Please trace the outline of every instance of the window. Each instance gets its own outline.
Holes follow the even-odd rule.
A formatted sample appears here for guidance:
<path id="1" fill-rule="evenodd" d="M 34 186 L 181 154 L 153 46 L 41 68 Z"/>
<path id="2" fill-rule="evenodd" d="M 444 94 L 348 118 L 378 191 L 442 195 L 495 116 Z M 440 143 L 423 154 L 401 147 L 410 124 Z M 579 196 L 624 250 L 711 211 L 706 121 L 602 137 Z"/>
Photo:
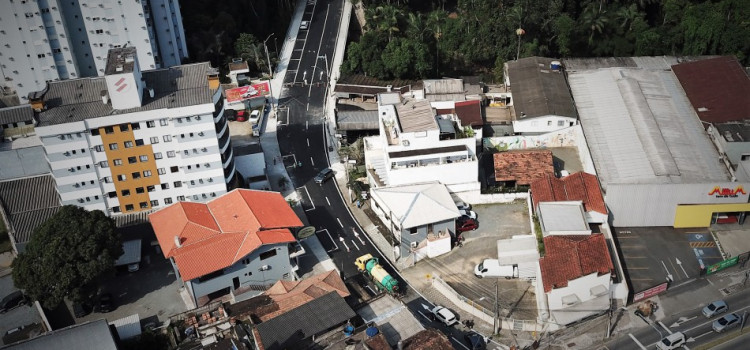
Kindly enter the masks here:
<path id="1" fill-rule="evenodd" d="M 146 187 L 147 192 L 153 192 L 155 191 L 155 187 L 154 185 L 150 185 Z"/>
<path id="2" fill-rule="evenodd" d="M 148 160 L 148 156 L 146 155 L 140 155 L 139 157 L 141 162 L 147 162 Z"/>
<path id="3" fill-rule="evenodd" d="M 117 150 L 118 148 L 118 144 L 116 143 L 110 143 L 109 145 L 109 149 L 112 150 Z"/>
<path id="4" fill-rule="evenodd" d="M 131 126 L 132 130 L 140 130 L 140 123 L 131 123 Z"/>
<path id="5" fill-rule="evenodd" d="M 164 135 L 163 138 L 164 142 L 171 142 L 172 137 L 170 136 L 172 135 Z"/>
<path id="6" fill-rule="evenodd" d="M 548 121 L 547 122 L 547 126 L 552 126 L 552 121 L 550 120 Z"/>
<path id="7" fill-rule="evenodd" d="M 112 126 L 108 126 L 104 128 L 106 134 L 113 134 L 114 132 L 114 128 Z"/>
<path id="8" fill-rule="evenodd" d="M 157 136 L 150 138 L 150 142 L 151 144 L 155 144 L 159 143 L 159 137 Z"/>
<path id="9" fill-rule="evenodd" d="M 125 141 L 124 143 L 124 147 L 127 148 L 132 148 L 133 146 L 133 142 L 131 141 Z"/>
<path id="10" fill-rule="evenodd" d="M 162 153 L 161 152 L 158 152 L 154 153 L 154 158 L 157 159 L 162 159 L 163 157 Z"/>
<path id="11" fill-rule="evenodd" d="M 126 181 L 127 177 L 126 179 L 126 175 L 122 174 L 121 174 L 117 176 L 118 180 L 121 181 Z"/>
<path id="12" fill-rule="evenodd" d="M 122 124 L 118 127 L 120 127 L 121 132 L 125 132 L 129 130 L 129 124 Z"/>
<path id="13" fill-rule="evenodd" d="M 741 155 L 741 161 L 745 161 L 750 160 L 750 154 L 745 154 Z"/>
<path id="14" fill-rule="evenodd" d="M 147 128 L 154 128 L 155 126 L 155 121 L 147 121 L 146 124 L 147 124 Z"/>
<path id="15" fill-rule="evenodd" d="M 149 207 L 148 202 L 140 202 L 139 205 L 141 209 L 147 209 Z"/>
<path id="16" fill-rule="evenodd" d="M 171 168 L 170 166 L 170 170 L 173 174 L 174 173 L 179 171 L 179 167 L 177 166 L 172 166 Z"/>
<path id="17" fill-rule="evenodd" d="M 137 188 L 136 189 L 136 193 L 141 194 L 145 193 L 145 191 L 143 187 L 139 187 Z"/>
<path id="18" fill-rule="evenodd" d="M 105 183 L 111 183 L 113 182 L 112 177 L 107 176 L 107 177 L 104 178 Z"/>
<path id="19" fill-rule="evenodd" d="M 108 192 L 108 196 L 109 198 L 113 198 L 117 197 L 117 192 L 115 191 L 110 191 L 112 192 Z"/>
<path id="20" fill-rule="evenodd" d="M 565 121 L 561 120 L 559 121 L 558 121 L 557 125 L 559 126 L 557 127 L 561 127 L 565 126 Z"/>
<path id="21" fill-rule="evenodd" d="M 265 260 L 277 255 L 277 253 L 276 249 L 272 249 L 272 250 L 267 251 L 259 255 L 260 259 L 261 260 Z"/>
<path id="22" fill-rule="evenodd" d="M 121 191 L 122 196 L 130 196 L 130 190 L 126 189 Z"/>
<path id="23" fill-rule="evenodd" d="M 100 167 L 104 168 L 108 168 L 109 166 L 107 161 L 102 161 L 100 162 L 99 163 Z"/>
<path id="24" fill-rule="evenodd" d="M 186 119 L 186 122 L 190 122 L 191 121 L 191 117 L 187 116 L 189 117 L 184 118 Z"/>
<path id="25" fill-rule="evenodd" d="M 152 172 L 150 170 L 147 170 L 143 171 L 143 176 L 146 177 L 150 177 L 152 176 Z"/>
<path id="26" fill-rule="evenodd" d="M 184 150 L 184 155 L 189 155 L 189 150 Z"/>
<path id="27" fill-rule="evenodd" d="M 162 175 L 166 174 L 166 172 L 165 168 L 158 168 L 157 173 L 159 174 L 157 175 Z"/>
<path id="28" fill-rule="evenodd" d="M 164 198 L 164 203 L 167 204 L 172 204 L 173 202 L 171 197 L 166 197 L 168 198 Z"/>
<path id="29" fill-rule="evenodd" d="M 129 156 L 131 157 L 128 157 L 128 163 L 131 164 L 137 163 L 137 157 L 133 156 Z"/>
<path id="30" fill-rule="evenodd" d="M 135 145 L 137 146 L 141 146 L 145 144 L 144 143 L 143 139 L 136 139 L 135 141 Z"/>
<path id="31" fill-rule="evenodd" d="M 161 185 L 161 189 L 164 190 L 168 189 L 170 188 L 168 183 L 162 183 Z"/>
<path id="32" fill-rule="evenodd" d="M 98 29 L 94 32 L 97 34 L 103 34 L 104 31 L 102 29 Z"/>
<path id="33" fill-rule="evenodd" d="M 182 182 L 180 181 L 175 181 L 173 184 L 175 188 L 183 187 L 182 186 Z"/>
<path id="34" fill-rule="evenodd" d="M 103 152 L 103 145 L 96 145 L 94 148 L 95 151 L 98 152 Z"/>
<path id="35" fill-rule="evenodd" d="M 139 179 L 141 177 L 141 173 L 139 172 L 132 172 L 131 175 L 133 179 Z"/>
<path id="36" fill-rule="evenodd" d="M 120 212 L 121 210 L 119 206 L 114 206 L 113 208 L 112 206 L 112 211 L 116 213 Z"/>
<path id="37" fill-rule="evenodd" d="M 160 125 L 163 126 L 167 126 L 168 124 L 168 120 L 167 118 L 163 118 L 158 121 L 160 121 Z"/>
<path id="38" fill-rule="evenodd" d="M 99 136 L 100 134 L 100 132 L 98 128 L 94 129 L 91 129 L 90 131 L 92 136 Z"/>
<path id="39" fill-rule="evenodd" d="M 174 151 L 168 151 L 167 154 L 168 158 L 174 158 L 176 155 Z"/>
<path id="40" fill-rule="evenodd" d="M 417 234 L 418 230 L 416 227 L 411 228 L 409 229 L 410 233 L 410 234 L 414 235 L 412 234 Z"/>
<path id="41" fill-rule="evenodd" d="M 121 166 L 123 164 L 121 159 L 114 159 L 113 162 L 114 165 L 117 166 Z"/>
<path id="42" fill-rule="evenodd" d="M 134 210 L 134 206 L 132 204 L 128 204 L 125 207 L 127 212 L 128 211 L 132 211 Z"/>
<path id="43" fill-rule="evenodd" d="M 178 196 L 177 199 L 179 201 L 185 201 L 185 196 Z"/>

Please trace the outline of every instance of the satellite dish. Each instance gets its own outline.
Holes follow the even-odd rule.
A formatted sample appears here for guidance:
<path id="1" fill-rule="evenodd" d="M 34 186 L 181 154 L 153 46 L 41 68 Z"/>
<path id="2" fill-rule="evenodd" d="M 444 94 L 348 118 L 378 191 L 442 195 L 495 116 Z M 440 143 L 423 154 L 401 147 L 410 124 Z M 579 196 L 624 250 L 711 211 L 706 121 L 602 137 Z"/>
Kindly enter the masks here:
<path id="1" fill-rule="evenodd" d="M 303 228 L 298 231 L 297 236 L 298 239 L 302 239 L 307 238 L 315 234 L 315 227 L 313 226 L 308 226 Z"/>

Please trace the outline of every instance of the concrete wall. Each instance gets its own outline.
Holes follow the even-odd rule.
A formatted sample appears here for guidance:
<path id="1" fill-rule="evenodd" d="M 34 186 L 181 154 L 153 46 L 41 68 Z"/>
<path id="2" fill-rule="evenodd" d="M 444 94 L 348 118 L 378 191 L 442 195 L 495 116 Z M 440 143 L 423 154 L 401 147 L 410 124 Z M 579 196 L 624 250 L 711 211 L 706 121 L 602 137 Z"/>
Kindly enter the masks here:
<path id="1" fill-rule="evenodd" d="M 294 276 L 289 256 L 288 246 L 285 242 L 284 244 L 264 245 L 235 264 L 225 269 L 223 275 L 206 281 L 200 282 L 197 278 L 189 281 L 195 299 L 227 287 L 234 291 L 233 278 L 239 277 L 240 287 L 252 285 L 270 285 L 281 279 L 292 280 Z M 264 260 L 259 259 L 260 254 L 276 249 L 276 255 Z M 268 269 L 261 271 L 261 267 L 267 265 Z M 249 259 L 249 263 L 245 264 L 243 260 Z"/>
<path id="2" fill-rule="evenodd" d="M 554 310 L 564 309 L 570 306 L 563 304 L 562 298 L 569 295 L 577 295 L 580 304 L 597 298 L 591 294 L 591 288 L 601 285 L 607 289 L 607 295 L 609 294 L 610 282 L 610 275 L 606 274 L 598 277 L 596 272 L 570 281 L 568 281 L 568 286 L 563 288 L 556 288 L 547 293 L 547 298 L 549 309 Z"/>
<path id="3" fill-rule="evenodd" d="M 548 133 L 567 128 L 577 124 L 577 120 L 574 118 L 552 115 L 547 115 L 533 118 L 523 119 L 513 121 L 513 128 L 515 133 L 528 134 L 541 134 Z"/>
<path id="4" fill-rule="evenodd" d="M 401 257 L 407 257 L 411 252 L 411 246 L 412 242 L 418 244 L 427 239 L 428 229 L 428 225 L 424 225 L 414 228 L 417 233 L 411 233 L 411 229 L 402 229 L 400 233 L 395 234 L 400 234 L 401 240 Z M 432 224 L 432 231 L 436 236 L 440 232 L 447 233 L 451 236 L 455 235 L 455 220 L 444 220 Z"/>

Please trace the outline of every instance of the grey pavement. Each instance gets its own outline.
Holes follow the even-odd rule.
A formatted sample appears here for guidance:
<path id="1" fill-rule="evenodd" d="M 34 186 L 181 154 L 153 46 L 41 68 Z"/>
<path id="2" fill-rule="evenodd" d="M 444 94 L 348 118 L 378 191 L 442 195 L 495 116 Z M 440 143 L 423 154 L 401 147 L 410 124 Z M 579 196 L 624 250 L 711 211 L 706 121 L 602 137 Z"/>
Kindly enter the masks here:
<path id="1" fill-rule="evenodd" d="M 0 318 L 0 336 L 5 335 L 7 331 L 22 326 L 27 326 L 33 324 L 42 324 L 42 320 L 36 307 L 31 304 L 27 304 L 4 313 Z M 0 298 L 2 298 L 14 291 L 19 290 L 13 284 L 12 278 L 10 275 L 0 278 Z M 4 345 L 1 339 L 0 341 L 0 345 Z"/>
<path id="2" fill-rule="evenodd" d="M 387 295 L 369 303 L 355 311 L 364 319 L 365 323 L 374 322 L 384 334 L 392 346 L 396 346 L 399 341 L 404 340 L 425 329 L 420 323 L 402 303 L 388 295 Z"/>
<path id="3" fill-rule="evenodd" d="M 718 239 L 722 250 L 730 257 L 738 256 L 740 254 L 750 251 L 750 225 L 742 226 L 736 223 L 732 224 L 712 225 L 711 230 Z"/>

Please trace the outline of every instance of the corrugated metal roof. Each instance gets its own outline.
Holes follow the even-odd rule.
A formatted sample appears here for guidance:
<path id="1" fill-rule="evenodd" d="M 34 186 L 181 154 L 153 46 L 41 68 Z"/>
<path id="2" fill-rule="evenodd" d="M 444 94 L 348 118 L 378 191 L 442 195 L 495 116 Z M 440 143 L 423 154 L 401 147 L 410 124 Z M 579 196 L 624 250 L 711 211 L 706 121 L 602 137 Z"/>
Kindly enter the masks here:
<path id="1" fill-rule="evenodd" d="M 336 113 L 337 119 L 338 129 L 347 131 L 350 130 L 378 130 L 379 128 L 378 124 L 379 118 L 377 110 L 364 110 L 360 111 L 340 111 Z"/>
<path id="2" fill-rule="evenodd" d="M 157 210 L 156 209 L 149 210 L 132 213 L 126 214 L 117 215 L 111 216 L 115 221 L 116 227 L 123 227 L 140 224 L 149 223 L 149 214 Z"/>
<path id="3" fill-rule="evenodd" d="M 578 201 L 560 201 L 556 202 L 543 202 L 538 205 L 540 223 L 545 231 L 545 235 L 551 231 L 588 231 L 589 227 L 585 217 L 582 202 Z"/>
<path id="4" fill-rule="evenodd" d="M 616 67 L 608 68 L 568 71 L 568 79 L 597 172 L 605 190 L 608 183 L 669 183 L 711 181 L 723 181 L 729 178 L 725 168 L 717 163 L 718 153 L 706 135 L 700 122 L 692 111 L 686 97 L 672 72 L 661 69 L 649 69 Z M 635 64 L 630 59 L 626 64 Z"/>
<path id="5" fill-rule="evenodd" d="M 115 342 L 106 320 L 102 318 L 98 320 L 76 325 L 46 333 L 37 337 L 22 342 L 9 345 L 2 349 L 9 350 L 47 350 L 51 349 L 60 350 L 118 350 Z"/>
<path id="6" fill-rule="evenodd" d="M 386 206 L 399 222 L 403 229 L 416 227 L 442 221 L 458 218 L 460 214 L 445 185 L 435 182 L 429 183 L 377 188 L 372 190 L 372 196 L 379 198 L 380 204 Z"/>
<path id="7" fill-rule="evenodd" d="M 5 108 L 0 109 L 0 124 L 8 124 L 15 123 L 19 122 L 32 121 L 34 116 L 33 111 L 30 105 L 26 104 L 26 105 L 17 106 Z"/>
<path id="8" fill-rule="evenodd" d="M 139 314 L 134 314 L 129 316 L 115 320 L 109 323 L 110 325 L 114 326 L 121 341 L 122 340 L 126 340 L 140 335 L 142 331 L 140 321 Z"/>
<path id="9" fill-rule="evenodd" d="M 13 227 L 13 234 L 17 244 L 22 244 L 30 241 L 35 229 L 43 223 L 54 216 L 61 208 L 61 206 L 55 206 L 55 207 L 33 210 L 12 214 L 10 214 L 10 220 Z"/>
<path id="10" fill-rule="evenodd" d="M 419 132 L 439 129 L 438 127 L 433 110 L 429 101 L 425 100 L 420 100 L 406 99 L 401 103 L 396 105 L 396 109 L 402 132 Z"/>
<path id="11" fill-rule="evenodd" d="M 39 114 L 39 126 L 46 126 L 81 121 L 86 119 L 110 115 L 167 108 L 173 108 L 212 103 L 212 92 L 208 86 L 207 75 L 210 69 L 209 63 L 196 63 L 163 69 L 143 71 L 142 76 L 146 86 L 155 90 L 154 98 L 150 98 L 147 92 L 144 93 L 143 102 L 141 107 L 122 110 L 114 110 L 110 104 L 102 103 L 101 92 L 107 90 L 106 82 L 104 77 L 85 78 L 50 82 L 44 95 L 44 99 L 47 109 Z"/>
<path id="12" fill-rule="evenodd" d="M 30 177 L 0 182 L 0 201 L 10 220 L 12 232 L 17 243 L 24 243 L 29 241 L 34 230 L 45 221 L 54 215 L 60 208 L 59 198 L 52 175 L 44 175 L 42 176 Z"/>
<path id="13" fill-rule="evenodd" d="M 576 118 L 576 111 L 562 71 L 551 71 L 550 66 L 554 59 L 541 57 L 530 57 L 507 63 L 508 73 L 511 84 L 514 108 L 518 119 L 531 118 L 549 115 L 553 115 Z"/>
<path id="14" fill-rule="evenodd" d="M 42 146 L 33 146 L 0 152 L 0 181 L 5 180 L 47 174 L 51 172 L 48 161 L 47 162 L 44 150 Z"/>

